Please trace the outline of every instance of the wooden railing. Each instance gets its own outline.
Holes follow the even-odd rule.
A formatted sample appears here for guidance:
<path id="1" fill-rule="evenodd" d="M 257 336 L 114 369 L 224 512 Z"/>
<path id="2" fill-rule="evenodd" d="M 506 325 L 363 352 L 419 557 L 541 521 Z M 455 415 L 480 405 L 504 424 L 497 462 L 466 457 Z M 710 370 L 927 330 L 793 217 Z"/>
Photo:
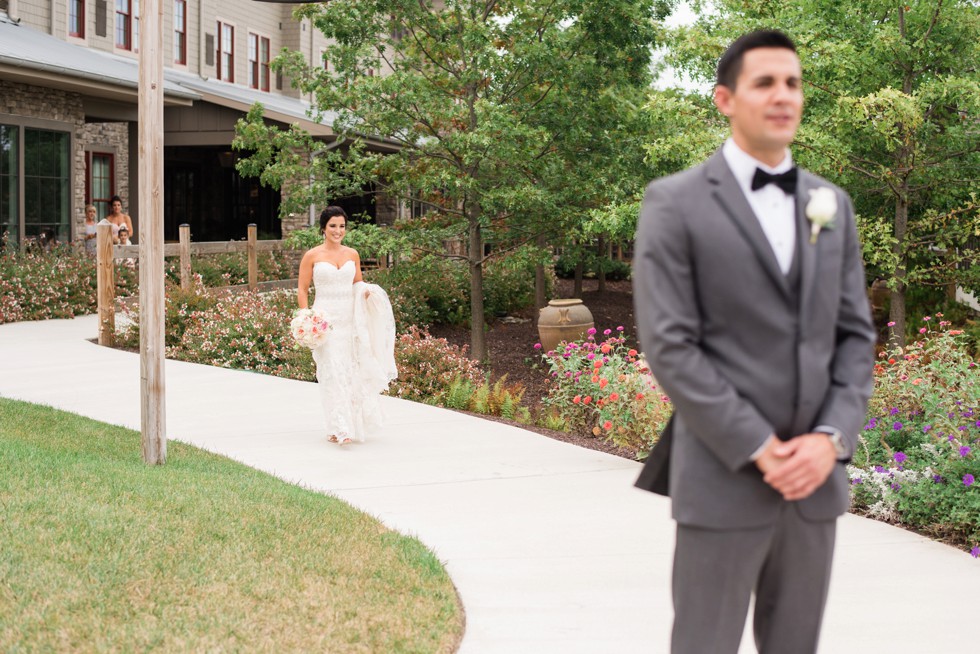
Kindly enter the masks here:
<path id="1" fill-rule="evenodd" d="M 190 226 L 182 223 L 179 227 L 179 242 L 164 245 L 164 257 L 180 257 L 180 281 L 182 289 L 190 289 L 192 282 L 191 255 L 199 255 L 246 252 L 248 262 L 247 284 L 221 288 L 225 292 L 236 292 L 244 289 L 261 291 L 296 287 L 297 279 L 293 279 L 258 282 L 257 256 L 259 252 L 283 252 L 296 251 L 284 245 L 282 240 L 257 240 L 257 225 L 249 224 L 247 228 L 247 241 L 204 242 L 190 243 Z M 139 259 L 139 245 L 113 245 L 112 240 L 111 225 L 101 223 L 97 228 L 97 298 L 99 322 L 98 344 L 114 346 L 116 301 L 115 290 L 115 261 L 121 259 Z"/>

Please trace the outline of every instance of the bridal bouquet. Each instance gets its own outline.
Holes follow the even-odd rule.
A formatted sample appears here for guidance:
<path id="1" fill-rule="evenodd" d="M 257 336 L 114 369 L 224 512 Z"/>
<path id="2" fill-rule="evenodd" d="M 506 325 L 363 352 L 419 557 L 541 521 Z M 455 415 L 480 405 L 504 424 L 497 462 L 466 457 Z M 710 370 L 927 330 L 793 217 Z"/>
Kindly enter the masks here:
<path id="1" fill-rule="evenodd" d="M 297 345 L 311 349 L 315 349 L 324 343 L 328 333 L 329 325 L 323 313 L 313 309 L 307 308 L 297 310 L 290 324 L 290 332 Z"/>

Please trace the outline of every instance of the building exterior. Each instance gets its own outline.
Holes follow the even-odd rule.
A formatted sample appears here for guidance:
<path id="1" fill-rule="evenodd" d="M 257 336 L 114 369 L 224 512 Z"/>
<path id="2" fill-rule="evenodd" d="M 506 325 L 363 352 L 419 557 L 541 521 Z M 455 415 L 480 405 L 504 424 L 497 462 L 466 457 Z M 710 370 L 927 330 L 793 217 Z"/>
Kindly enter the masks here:
<path id="1" fill-rule="evenodd" d="M 105 216 L 112 195 L 122 196 L 125 209 L 138 224 L 137 141 L 138 57 L 140 35 L 139 0 L 0 0 L 0 233 L 19 243 L 52 229 L 61 241 L 75 239 L 83 230 L 85 204 L 91 203 Z M 274 238 L 291 229 L 309 224 L 316 211 L 279 220 L 280 193 L 236 172 L 232 144 L 235 123 L 256 101 L 264 104 L 268 121 L 285 126 L 296 122 L 325 142 L 334 140 L 328 117 L 322 125 L 308 118 L 309 102 L 268 64 L 282 48 L 301 52 L 311 62 L 321 63 L 324 37 L 307 22 L 292 18 L 293 5 L 236 0 L 164 0 L 164 239 L 176 240 L 178 225 L 189 222 L 194 241 L 243 238 L 248 223 L 257 223 L 260 235 Z M 376 203 L 362 198 L 326 199 L 355 212 L 365 211 L 381 224 L 393 222 L 398 206 L 381 197 Z"/>

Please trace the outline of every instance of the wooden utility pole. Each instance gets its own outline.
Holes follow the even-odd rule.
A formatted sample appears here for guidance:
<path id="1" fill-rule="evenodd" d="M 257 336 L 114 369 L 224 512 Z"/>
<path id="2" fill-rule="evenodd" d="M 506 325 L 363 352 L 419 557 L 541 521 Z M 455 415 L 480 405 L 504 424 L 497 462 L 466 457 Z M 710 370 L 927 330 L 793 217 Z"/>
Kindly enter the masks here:
<path id="1" fill-rule="evenodd" d="M 115 289 L 113 247 L 110 224 L 100 224 L 96 226 L 97 238 L 97 299 L 99 326 L 98 335 L 98 341 L 101 346 L 114 347 L 115 317 Z"/>
<path id="2" fill-rule="evenodd" d="M 165 361 L 164 338 L 165 325 L 163 217 L 163 29 L 162 0 L 144 0 L 140 4 L 141 33 L 139 59 L 139 95 L 138 99 L 140 268 L 139 272 L 140 292 L 141 439 L 144 462 L 153 465 L 165 464 L 166 454 L 164 365 Z"/>

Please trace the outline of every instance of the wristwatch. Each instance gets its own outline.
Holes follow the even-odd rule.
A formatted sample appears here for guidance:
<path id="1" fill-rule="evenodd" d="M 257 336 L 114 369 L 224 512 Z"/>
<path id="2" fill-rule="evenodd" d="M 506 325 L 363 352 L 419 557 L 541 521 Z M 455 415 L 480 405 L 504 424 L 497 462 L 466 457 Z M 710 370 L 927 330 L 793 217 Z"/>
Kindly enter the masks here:
<path id="1" fill-rule="evenodd" d="M 847 455 L 846 447 L 843 439 L 843 435 L 838 430 L 833 432 L 826 432 L 834 449 L 838 459 L 844 459 Z"/>

